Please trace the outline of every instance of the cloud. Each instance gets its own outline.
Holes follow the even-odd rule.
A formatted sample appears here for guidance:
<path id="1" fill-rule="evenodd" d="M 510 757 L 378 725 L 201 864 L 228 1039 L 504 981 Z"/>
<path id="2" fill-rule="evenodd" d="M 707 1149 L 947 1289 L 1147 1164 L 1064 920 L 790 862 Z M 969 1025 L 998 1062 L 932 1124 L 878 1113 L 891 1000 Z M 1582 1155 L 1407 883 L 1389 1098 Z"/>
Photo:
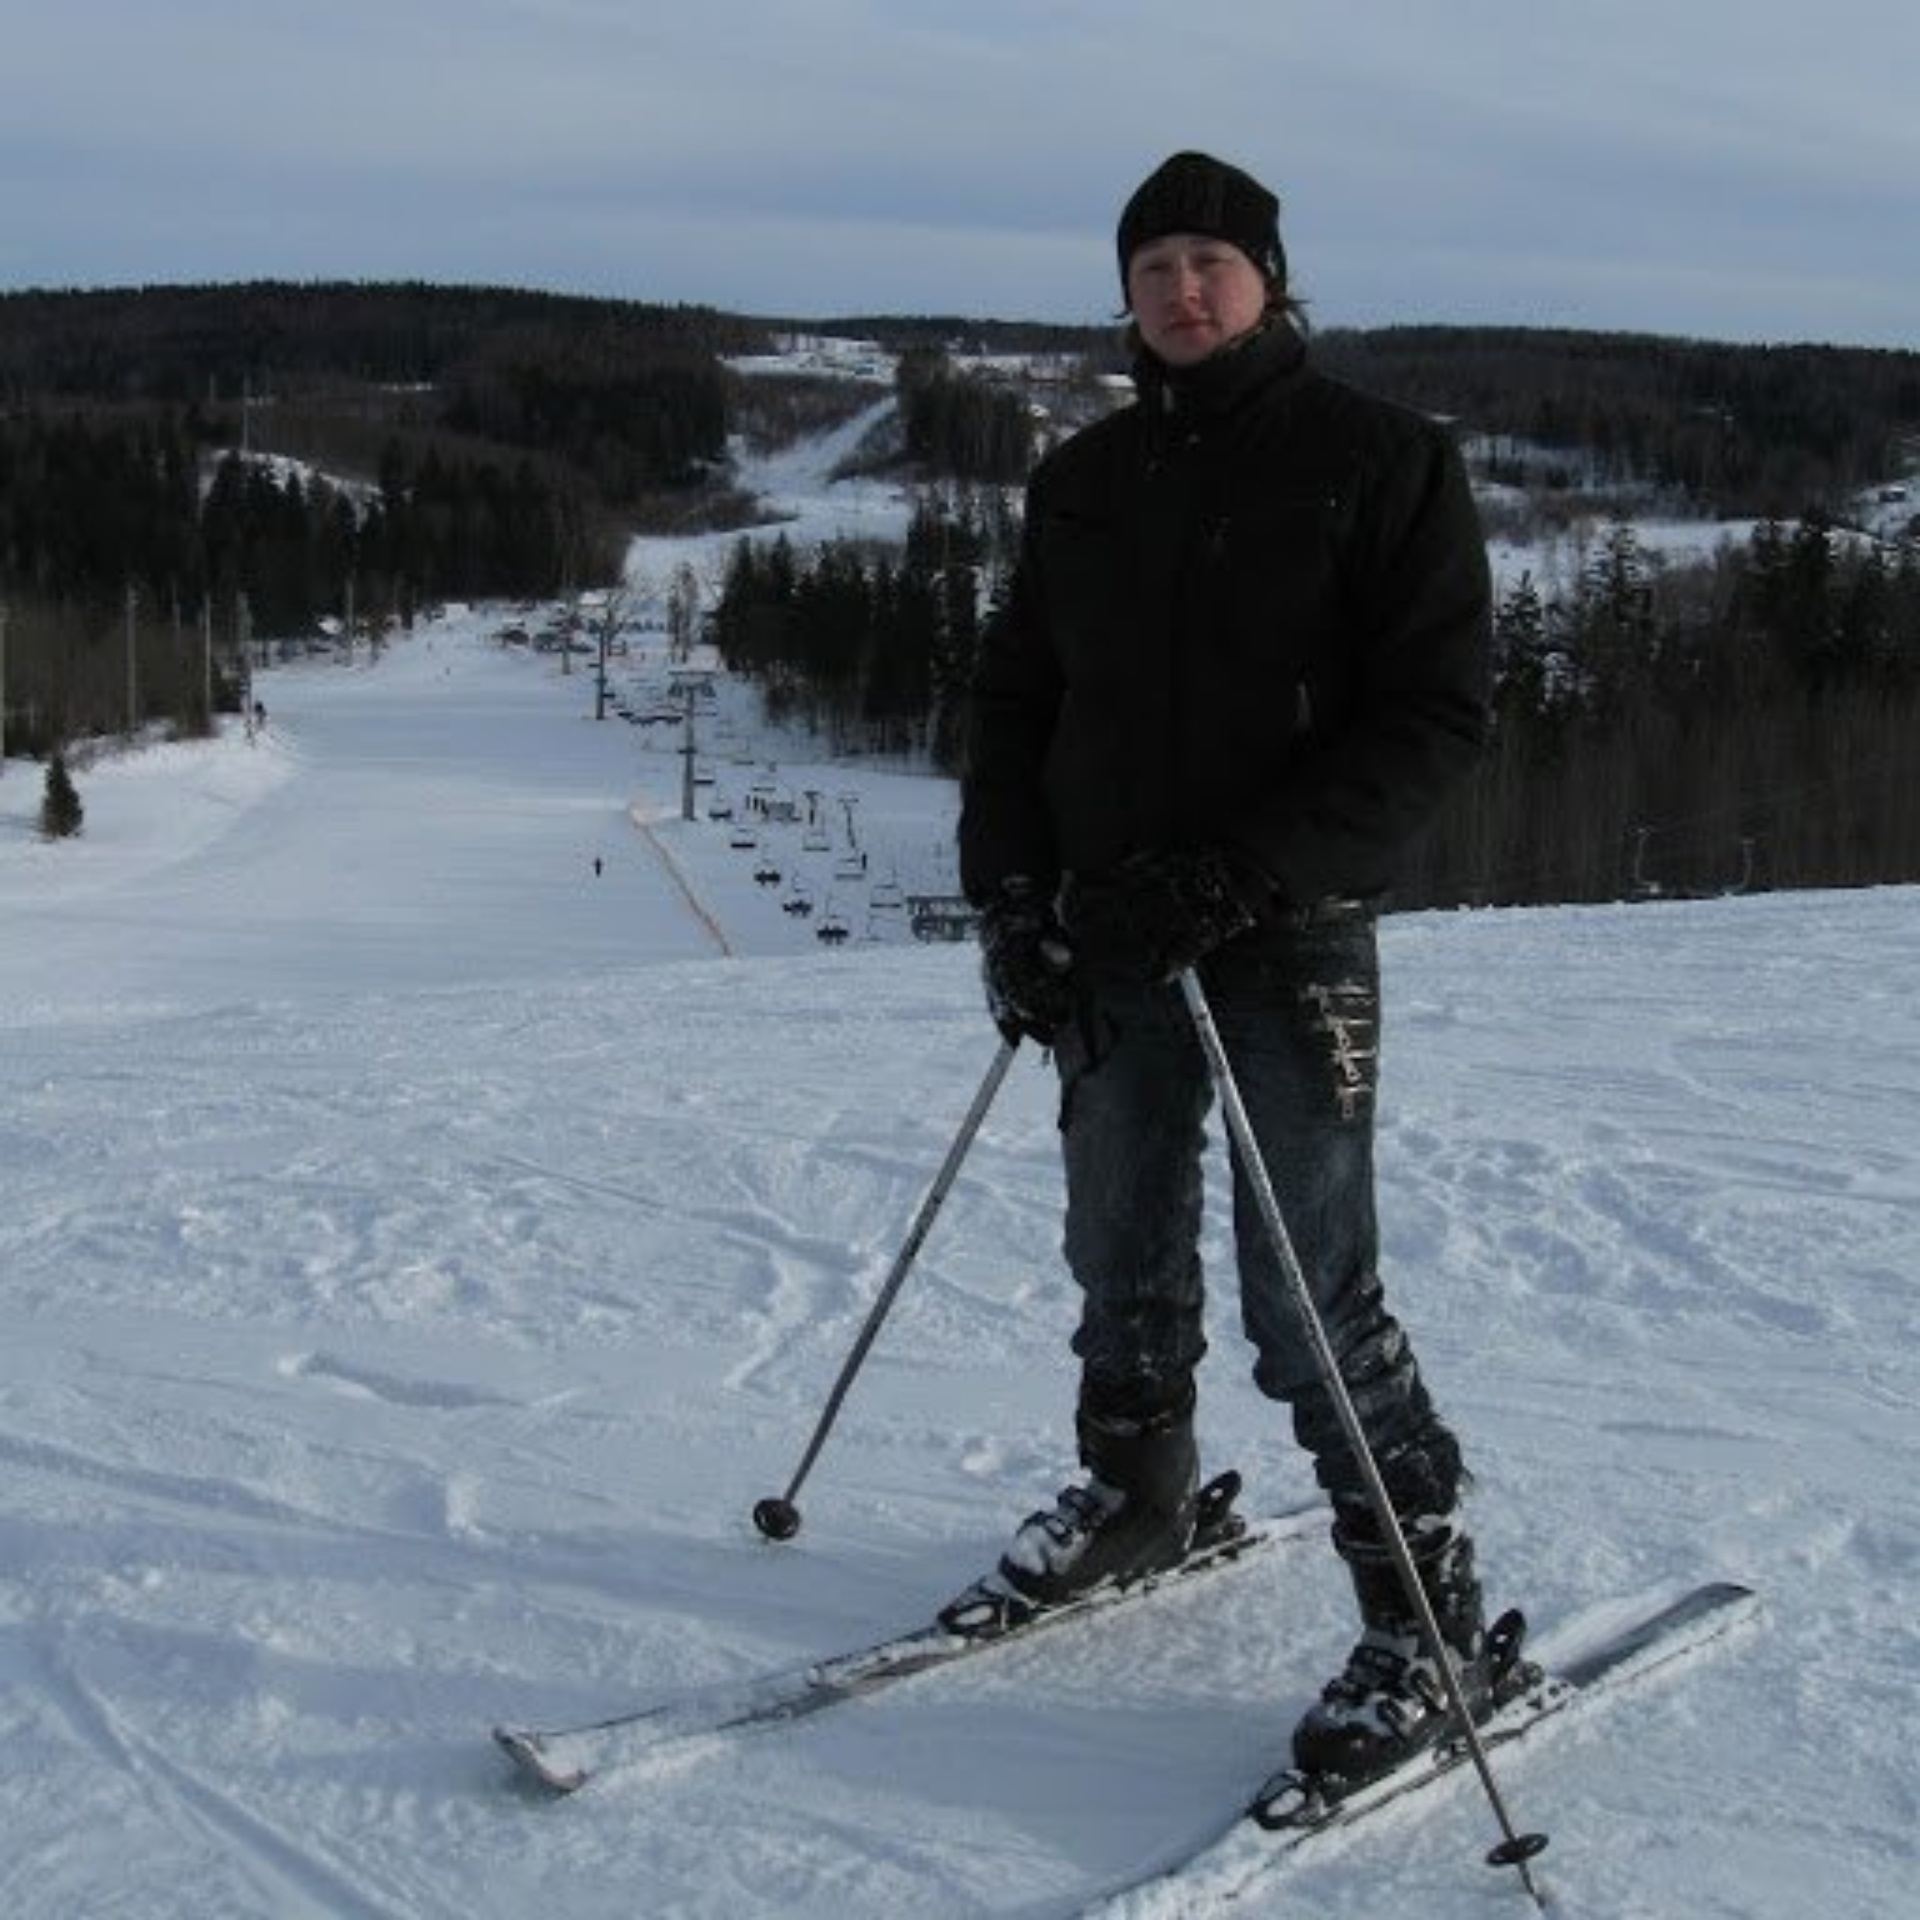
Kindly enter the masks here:
<path id="1" fill-rule="evenodd" d="M 1090 320 L 1112 311 L 1111 223 L 1125 192 L 1168 150 L 1202 144 L 1247 164 L 1284 195 L 1290 250 L 1324 322 L 1556 316 L 1566 324 L 1919 345 L 1920 295 L 1910 257 L 1920 136 L 1907 98 L 1920 44 L 1911 5 L 1835 0 L 1816 11 L 1760 0 L 1548 10 L 1507 0 L 1219 0 L 1179 16 L 1138 4 L 884 4 L 874 0 L 716 0 L 669 10 L 606 0 L 336 0 L 326 8 L 265 0 L 76 0 L 14 26 L 0 83 L 0 285 L 273 276 L 474 279 L 696 301 L 757 312 L 929 311 Z"/>

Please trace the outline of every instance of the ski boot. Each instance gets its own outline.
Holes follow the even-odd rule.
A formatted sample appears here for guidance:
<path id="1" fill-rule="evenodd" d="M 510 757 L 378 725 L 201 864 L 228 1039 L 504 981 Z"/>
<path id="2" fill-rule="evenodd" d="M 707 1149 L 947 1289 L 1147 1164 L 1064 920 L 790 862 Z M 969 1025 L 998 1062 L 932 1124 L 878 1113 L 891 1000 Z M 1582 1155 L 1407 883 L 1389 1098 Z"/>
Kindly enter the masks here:
<path id="1" fill-rule="evenodd" d="M 1341 1502 L 1333 1529 L 1334 1546 L 1350 1571 L 1364 1628 L 1344 1667 L 1294 1730 L 1293 1753 L 1296 1771 L 1347 1789 L 1380 1775 L 1443 1737 L 1459 1723 L 1437 1660 L 1370 1508 Z M 1407 1546 L 1457 1672 L 1470 1715 L 1477 1722 L 1497 1705 L 1496 1681 L 1510 1659 L 1505 1648 L 1490 1648 L 1472 1542 L 1449 1514 L 1402 1521 Z"/>
<path id="2" fill-rule="evenodd" d="M 1063 1488 L 1054 1507 L 1030 1515 L 1018 1530 L 999 1564 L 999 1575 L 1015 1593 L 1038 1605 L 1059 1605 L 1109 1583 L 1122 1582 L 1178 1564 L 1193 1539 L 1198 1485 L 1198 1455 L 1194 1432 L 1195 1388 L 1189 1378 L 1154 1398 L 1084 1388 L 1076 1419 L 1080 1461 L 1087 1470 L 1086 1482 Z"/>

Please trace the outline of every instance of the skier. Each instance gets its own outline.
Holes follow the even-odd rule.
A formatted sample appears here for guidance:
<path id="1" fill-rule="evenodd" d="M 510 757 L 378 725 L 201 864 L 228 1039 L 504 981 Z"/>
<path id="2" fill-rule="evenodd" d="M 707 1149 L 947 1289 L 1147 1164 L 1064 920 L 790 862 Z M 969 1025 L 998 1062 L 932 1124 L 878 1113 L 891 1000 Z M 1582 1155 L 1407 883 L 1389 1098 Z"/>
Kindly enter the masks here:
<path id="1" fill-rule="evenodd" d="M 1327 377 L 1313 364 L 1269 189 L 1233 165 L 1193 151 L 1168 158 L 1125 203 L 1117 236 L 1137 399 L 1054 449 L 1030 477 L 1021 550 L 1006 604 L 983 637 L 972 691 L 960 830 L 962 887 L 977 910 L 988 1006 L 1002 1033 L 1052 1048 L 1061 1089 L 1066 1259 L 1080 1292 L 1076 1428 L 1083 1478 L 1018 1529 L 1000 1564 L 1006 1583 L 1047 1603 L 1181 1560 L 1192 1534 L 1198 1473 L 1195 1372 L 1204 1350 L 1200 1255 L 1203 1126 L 1212 1084 L 1175 976 L 1198 967 L 1312 1292 L 1427 1595 L 1477 1713 L 1486 1639 L 1474 1548 L 1458 1514 L 1464 1468 L 1378 1275 L 1373 1149 L 1379 1022 L 1376 910 L 1401 851 L 1481 747 L 1486 729 L 1490 590 L 1484 543 L 1458 452 L 1440 425 Z M 1257 1211 L 1236 1168 L 1234 1230 L 1242 1318 L 1260 1391 L 1283 1404 L 1332 1504 L 1332 1544 L 1351 1575 L 1362 1627 L 1350 1658 L 1293 1734 L 1296 1765 L 1361 1778 L 1437 1738 L 1447 1717 L 1437 1673 Z"/>

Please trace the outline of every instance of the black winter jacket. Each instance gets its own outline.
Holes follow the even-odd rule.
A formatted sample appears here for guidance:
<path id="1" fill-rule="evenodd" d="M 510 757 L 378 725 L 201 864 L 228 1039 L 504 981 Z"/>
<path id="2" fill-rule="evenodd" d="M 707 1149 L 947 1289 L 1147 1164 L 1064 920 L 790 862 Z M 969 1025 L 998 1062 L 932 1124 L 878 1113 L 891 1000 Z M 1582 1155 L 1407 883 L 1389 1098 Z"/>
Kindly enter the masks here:
<path id="1" fill-rule="evenodd" d="M 1484 543 L 1458 451 L 1440 425 L 1318 373 L 1294 327 L 1281 320 L 1240 347 L 1178 374 L 1143 355 L 1137 402 L 1077 434 L 1038 464 L 1029 484 L 1022 547 L 1007 604 L 984 633 L 974 678 L 960 828 L 961 886 L 979 904 L 1005 876 L 1099 875 L 1135 851 L 1216 847 L 1253 866 L 1280 903 L 1380 894 L 1391 882 L 1397 857 L 1480 747 L 1486 732 L 1490 595 Z"/>

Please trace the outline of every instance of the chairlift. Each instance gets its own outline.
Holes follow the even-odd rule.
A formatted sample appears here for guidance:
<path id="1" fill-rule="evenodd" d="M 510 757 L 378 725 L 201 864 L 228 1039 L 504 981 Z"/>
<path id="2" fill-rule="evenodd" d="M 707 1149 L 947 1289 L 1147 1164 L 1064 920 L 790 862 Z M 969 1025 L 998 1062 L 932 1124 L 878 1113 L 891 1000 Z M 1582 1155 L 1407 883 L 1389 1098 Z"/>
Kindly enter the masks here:
<path id="1" fill-rule="evenodd" d="M 734 851 L 757 851 L 759 844 L 758 836 L 751 828 L 737 825 L 729 837 L 729 845 Z"/>
<path id="2" fill-rule="evenodd" d="M 833 946 L 844 944 L 849 937 L 849 929 L 845 920 L 839 914 L 829 898 L 825 914 L 815 931 L 816 937 L 822 944 Z"/>
<path id="3" fill-rule="evenodd" d="M 834 870 L 835 879 L 844 882 L 858 882 L 866 878 L 867 864 L 865 855 L 857 852 L 849 852 L 841 856 L 836 863 Z"/>
<path id="4" fill-rule="evenodd" d="M 779 885 L 783 877 L 781 869 L 770 861 L 763 861 L 755 868 L 754 877 L 757 884 L 763 887 L 774 887 Z"/>
<path id="5" fill-rule="evenodd" d="M 869 900 L 869 910 L 889 913 L 896 913 L 904 910 L 906 903 L 904 891 L 896 877 L 891 875 L 876 883 L 872 889 Z"/>
<path id="6" fill-rule="evenodd" d="M 959 942 L 971 937 L 976 919 L 974 909 L 961 895 L 916 895 L 910 901 L 909 927 L 916 939 L 925 942 Z"/>
<path id="7" fill-rule="evenodd" d="M 831 851 L 832 843 L 830 834 L 823 825 L 815 824 L 805 830 L 801 843 L 803 851 L 814 853 L 825 853 Z"/>
<path id="8" fill-rule="evenodd" d="M 814 904 L 810 891 L 796 879 L 782 903 L 782 909 L 787 915 L 797 918 L 810 918 L 814 911 Z"/>

